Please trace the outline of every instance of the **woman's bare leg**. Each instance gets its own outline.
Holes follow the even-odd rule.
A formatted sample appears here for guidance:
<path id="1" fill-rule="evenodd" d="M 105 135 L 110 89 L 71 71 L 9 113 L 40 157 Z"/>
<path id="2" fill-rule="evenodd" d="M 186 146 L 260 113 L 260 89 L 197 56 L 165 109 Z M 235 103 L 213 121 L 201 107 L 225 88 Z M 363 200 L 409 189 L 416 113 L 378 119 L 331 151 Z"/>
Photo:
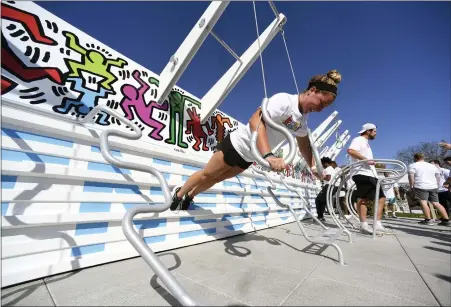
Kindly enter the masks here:
<path id="1" fill-rule="evenodd" d="M 187 193 L 197 186 L 213 180 L 217 176 L 227 171 L 233 168 L 224 162 L 224 156 L 222 151 L 216 151 L 213 155 L 203 170 L 198 171 L 191 175 L 185 183 L 177 193 L 177 198 L 181 198 Z"/>
<path id="2" fill-rule="evenodd" d="M 237 166 L 235 166 L 227 170 L 217 177 L 216 178 L 205 181 L 198 185 L 192 190 L 188 193 L 189 198 L 193 198 L 200 193 L 201 193 L 207 190 L 213 186 L 217 183 L 221 182 L 229 178 L 236 176 L 241 173 L 245 171 L 245 170 Z"/>

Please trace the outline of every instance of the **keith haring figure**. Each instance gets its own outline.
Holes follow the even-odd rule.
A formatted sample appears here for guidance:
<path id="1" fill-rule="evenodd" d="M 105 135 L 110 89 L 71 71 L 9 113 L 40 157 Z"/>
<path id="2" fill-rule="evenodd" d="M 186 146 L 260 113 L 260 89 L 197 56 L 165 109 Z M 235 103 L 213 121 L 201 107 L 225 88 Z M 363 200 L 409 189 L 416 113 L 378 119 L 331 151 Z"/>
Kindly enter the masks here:
<path id="1" fill-rule="evenodd" d="M 206 146 L 208 137 L 204 131 L 200 122 L 200 117 L 195 108 L 193 107 L 187 110 L 189 117 L 191 118 L 187 122 L 187 129 L 184 133 L 188 134 L 192 133 L 193 136 L 196 141 L 192 148 L 197 151 L 200 151 L 199 145 L 203 142 L 202 149 L 203 151 L 207 151 L 210 149 Z M 206 126 L 209 135 L 213 135 L 213 131 L 210 128 L 207 121 Z"/>
<path id="2" fill-rule="evenodd" d="M 66 36 L 66 46 L 76 52 L 82 55 L 81 63 L 70 59 L 64 59 L 69 69 L 68 77 L 80 77 L 80 71 L 85 71 L 106 78 L 99 84 L 107 90 L 111 90 L 115 93 L 111 85 L 113 83 L 117 80 L 117 77 L 109 71 L 111 66 L 122 68 L 128 63 L 124 60 L 119 58 L 115 60 L 110 59 L 106 59 L 102 53 L 95 50 L 87 50 L 81 46 L 80 46 L 78 38 L 72 33 L 63 30 L 63 35 Z"/>
<path id="3" fill-rule="evenodd" d="M 71 82 L 71 89 L 75 91 L 80 93 L 79 99 L 73 99 L 66 97 L 63 98 L 61 105 L 57 105 L 52 108 L 56 113 L 67 114 L 71 111 L 72 107 L 77 115 L 87 115 L 92 108 L 96 106 L 99 98 L 105 98 L 112 91 L 108 91 L 103 88 L 100 88 L 99 91 L 94 91 L 84 86 L 82 78 L 68 78 L 67 81 Z M 98 118 L 95 122 L 101 125 L 109 125 L 108 118 L 110 117 L 107 113 L 100 112 Z"/>
<path id="4" fill-rule="evenodd" d="M 148 104 L 145 103 L 144 94 L 151 88 L 148 84 L 140 78 L 140 72 L 136 69 L 132 75 L 136 81 L 141 85 L 138 89 L 134 85 L 126 84 L 121 87 L 121 91 L 124 96 L 121 101 L 121 107 L 127 119 L 131 120 L 135 119 L 132 111 L 133 107 L 139 119 L 148 126 L 152 128 L 152 132 L 148 136 L 156 140 L 162 140 L 163 138 L 159 133 L 167 126 L 162 123 L 152 118 L 153 109 L 155 108 L 166 111 L 168 110 L 168 102 L 166 101 L 161 105 L 154 101 L 152 101 Z M 148 80 L 152 83 L 155 81 Z"/>
<path id="5" fill-rule="evenodd" d="M 219 144 L 224 138 L 225 136 L 225 124 L 229 124 L 228 125 L 231 129 L 233 126 L 229 118 L 225 118 L 219 113 L 215 114 L 217 115 L 211 117 L 211 129 L 215 129 L 216 127 L 216 139 Z"/>
<path id="6" fill-rule="evenodd" d="M 166 143 L 175 145 L 177 141 L 177 146 L 184 148 L 188 148 L 188 144 L 183 141 L 183 136 L 184 128 L 183 130 L 184 116 L 185 102 L 192 103 L 199 107 L 201 106 L 201 103 L 192 98 L 184 95 L 177 91 L 172 90 L 168 97 L 170 105 L 170 121 L 169 138 L 165 140 Z M 177 114 L 179 119 L 177 124 L 176 118 Z M 176 130 L 177 129 L 176 125 L 178 125 L 178 134 Z"/>
<path id="7" fill-rule="evenodd" d="M 1 67 L 24 82 L 30 82 L 47 78 L 58 84 L 62 84 L 62 73 L 58 68 L 40 67 L 27 67 L 23 62 L 11 49 L 3 33 L 7 30 L 2 29 L 1 40 L 1 56 L 2 60 Z M 38 17 L 30 13 L 3 3 L 1 5 L 1 18 L 7 20 L 18 22 L 22 25 L 30 39 L 36 43 L 47 45 L 57 45 L 57 42 L 51 38 L 45 35 Z M 2 95 L 14 88 L 17 84 L 17 83 L 2 76 Z"/>

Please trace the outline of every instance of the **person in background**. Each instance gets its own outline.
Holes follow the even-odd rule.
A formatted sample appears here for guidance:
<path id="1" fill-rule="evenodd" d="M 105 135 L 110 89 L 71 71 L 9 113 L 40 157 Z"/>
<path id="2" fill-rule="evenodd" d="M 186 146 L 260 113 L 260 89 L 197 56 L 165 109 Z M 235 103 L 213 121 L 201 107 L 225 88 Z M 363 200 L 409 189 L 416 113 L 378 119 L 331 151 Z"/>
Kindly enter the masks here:
<path id="1" fill-rule="evenodd" d="M 439 143 L 439 146 L 447 150 L 451 150 L 451 144 L 449 143 L 443 142 L 443 141 Z"/>
<path id="2" fill-rule="evenodd" d="M 323 176 L 323 185 L 322 189 L 315 199 L 316 209 L 318 218 L 321 222 L 325 222 L 324 214 L 327 204 L 327 190 L 329 187 L 329 183 L 330 179 L 334 176 L 335 172 L 334 168 L 332 166 L 332 161 L 329 157 L 324 157 L 320 159 L 324 169 Z M 333 193 L 335 193 L 336 189 L 335 187 Z"/>
<path id="3" fill-rule="evenodd" d="M 449 166 L 451 167 L 451 156 L 446 157 L 444 158 L 444 162 Z"/>
<path id="4" fill-rule="evenodd" d="M 408 176 L 410 187 L 413 191 L 416 199 L 419 201 L 425 216 L 425 220 L 418 223 L 432 226 L 434 224 L 431 220 L 431 213 L 427 201 L 431 202 L 434 207 L 439 211 L 443 218 L 441 222 L 437 225 L 445 226 L 449 226 L 449 217 L 444 207 L 439 203 L 438 194 L 438 190 L 440 183 L 440 172 L 438 168 L 430 163 L 424 162 L 424 155 L 420 153 L 416 153 L 414 156 L 414 163 L 410 164 L 408 168 Z"/>
<path id="5" fill-rule="evenodd" d="M 388 208 L 387 203 L 392 206 L 392 216 L 393 218 L 397 218 L 396 213 L 396 199 L 400 200 L 401 199 L 400 194 L 398 189 L 399 187 L 397 183 L 393 183 L 395 184 L 390 184 L 382 186 L 382 188 L 386 197 L 387 201 L 385 205 L 385 212 L 384 217 L 388 219 Z M 384 177 L 389 177 L 389 173 L 385 172 L 384 173 Z"/>
<path id="6" fill-rule="evenodd" d="M 448 214 L 449 216 L 450 212 L 448 202 L 451 202 L 450 194 L 448 190 L 448 187 L 445 186 L 445 184 L 448 180 L 449 177 L 450 179 L 451 174 L 450 170 L 441 167 L 441 164 L 439 160 L 433 160 L 429 162 L 434 165 L 439 169 L 440 173 L 440 180 L 438 188 L 438 199 L 439 203 L 443 206 Z"/>
<path id="7" fill-rule="evenodd" d="M 376 138 L 377 130 L 375 125 L 370 123 L 365 123 L 359 132 L 360 136 L 354 138 L 351 143 L 347 151 L 347 152 L 351 158 L 351 164 L 361 160 L 366 160 L 366 162 L 360 165 L 352 167 L 350 171 L 350 176 L 356 185 L 357 209 L 360 221 L 361 222 L 360 229 L 362 233 L 371 234 L 375 231 L 379 233 L 387 232 L 386 231 L 381 222 L 383 210 L 385 205 L 385 196 L 381 187 L 379 189 L 378 212 L 373 214 L 377 214 L 376 225 L 372 228 L 368 225 L 367 218 L 367 214 L 368 210 L 367 205 L 369 201 L 374 201 L 376 196 L 376 190 L 378 178 L 372 151 L 369 141 Z"/>

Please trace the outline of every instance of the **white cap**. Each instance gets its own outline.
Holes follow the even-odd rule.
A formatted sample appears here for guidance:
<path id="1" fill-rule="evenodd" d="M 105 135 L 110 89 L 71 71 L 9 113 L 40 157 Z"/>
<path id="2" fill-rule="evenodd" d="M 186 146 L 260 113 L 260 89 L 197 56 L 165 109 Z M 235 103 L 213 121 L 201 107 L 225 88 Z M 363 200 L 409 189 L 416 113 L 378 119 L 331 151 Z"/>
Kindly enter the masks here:
<path id="1" fill-rule="evenodd" d="M 362 126 L 362 130 L 358 132 L 359 134 L 364 132 L 368 130 L 376 129 L 376 125 L 375 125 L 371 123 L 367 123 Z"/>

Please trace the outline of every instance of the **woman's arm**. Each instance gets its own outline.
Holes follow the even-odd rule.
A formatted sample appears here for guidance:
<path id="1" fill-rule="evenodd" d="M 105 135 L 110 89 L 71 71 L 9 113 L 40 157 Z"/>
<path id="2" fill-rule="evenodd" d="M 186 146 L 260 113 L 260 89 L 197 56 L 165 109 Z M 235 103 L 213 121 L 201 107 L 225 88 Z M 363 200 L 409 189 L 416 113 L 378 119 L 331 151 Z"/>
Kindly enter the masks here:
<path id="1" fill-rule="evenodd" d="M 261 154 L 263 156 L 271 152 L 271 149 L 268 140 L 266 130 L 266 124 L 263 118 L 261 119 L 260 126 L 259 124 L 261 113 L 260 107 L 251 117 L 249 121 L 249 126 L 250 124 L 251 131 L 256 131 L 258 125 L 258 130 L 257 147 Z M 282 158 L 278 158 L 274 156 L 270 156 L 265 159 L 270 165 L 271 169 L 278 172 L 284 170 L 286 166 Z"/>
<path id="2" fill-rule="evenodd" d="M 257 147 L 259 150 L 262 156 L 272 151 L 271 150 L 268 140 L 266 130 L 266 124 L 263 118 L 262 117 L 258 130 Z M 261 108 L 258 108 L 256 112 L 254 112 L 254 113 L 249 120 L 251 131 L 256 131 L 260 120 L 261 112 L 262 114 Z"/>

